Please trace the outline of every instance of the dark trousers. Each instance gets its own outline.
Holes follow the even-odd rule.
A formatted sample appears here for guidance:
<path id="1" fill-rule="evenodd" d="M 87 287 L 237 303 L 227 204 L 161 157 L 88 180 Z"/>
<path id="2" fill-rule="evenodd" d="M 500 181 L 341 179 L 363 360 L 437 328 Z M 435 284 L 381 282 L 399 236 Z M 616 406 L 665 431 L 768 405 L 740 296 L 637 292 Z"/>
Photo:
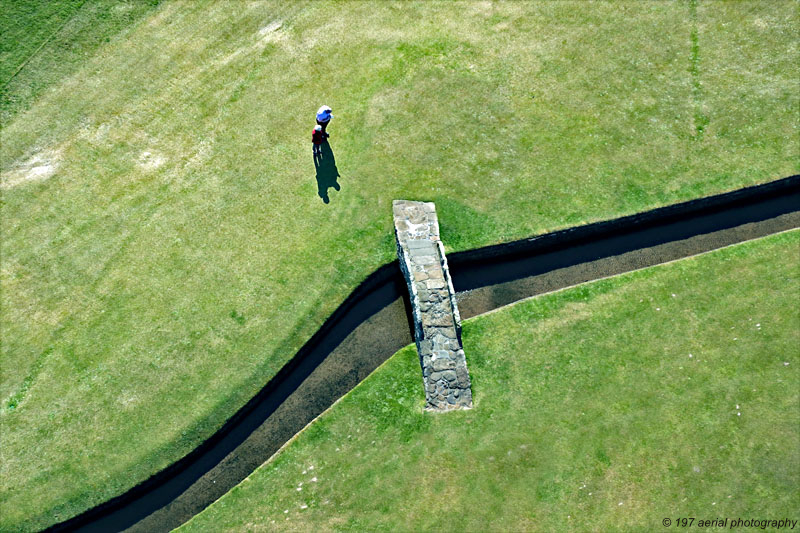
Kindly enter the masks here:
<path id="1" fill-rule="evenodd" d="M 330 120 L 323 122 L 322 122 L 318 120 L 315 122 L 322 127 L 322 132 L 324 133 L 326 132 L 326 128 L 330 121 Z"/>

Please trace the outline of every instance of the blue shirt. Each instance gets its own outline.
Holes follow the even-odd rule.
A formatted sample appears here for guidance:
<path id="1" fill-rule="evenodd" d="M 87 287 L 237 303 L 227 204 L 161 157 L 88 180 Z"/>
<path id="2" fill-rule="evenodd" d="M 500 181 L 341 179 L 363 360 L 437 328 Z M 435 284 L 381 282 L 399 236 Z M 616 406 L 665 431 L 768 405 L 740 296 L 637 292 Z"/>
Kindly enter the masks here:
<path id="1" fill-rule="evenodd" d="M 326 122 L 333 118 L 332 114 L 332 110 L 326 106 L 322 106 L 317 112 L 316 119 L 321 122 Z"/>

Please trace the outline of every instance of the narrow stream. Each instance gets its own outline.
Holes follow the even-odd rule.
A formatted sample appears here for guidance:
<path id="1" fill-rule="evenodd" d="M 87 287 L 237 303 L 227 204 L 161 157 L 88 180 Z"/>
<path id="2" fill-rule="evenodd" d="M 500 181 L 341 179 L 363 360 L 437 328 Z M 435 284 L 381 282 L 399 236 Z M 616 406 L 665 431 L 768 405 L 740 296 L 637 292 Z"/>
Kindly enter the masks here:
<path id="1" fill-rule="evenodd" d="M 343 303 L 285 367 L 214 435 L 178 462 L 120 496 L 48 529 L 52 531 L 170 531 L 204 509 L 271 457 L 287 441 L 398 350 L 413 341 L 406 284 L 395 261 L 374 271 Z M 469 318 L 534 295 L 713 250 L 728 245 L 800 227 L 800 175 L 720 195 L 669 206 L 636 215 L 555 232 L 538 237 L 449 255 L 448 259 L 462 317 Z"/>

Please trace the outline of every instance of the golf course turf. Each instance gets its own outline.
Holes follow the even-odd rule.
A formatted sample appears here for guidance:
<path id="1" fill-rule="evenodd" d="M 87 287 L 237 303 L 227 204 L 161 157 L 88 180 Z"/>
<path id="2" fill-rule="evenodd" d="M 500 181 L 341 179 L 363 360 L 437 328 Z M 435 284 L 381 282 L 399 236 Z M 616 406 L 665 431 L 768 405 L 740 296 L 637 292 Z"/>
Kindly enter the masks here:
<path id="1" fill-rule="evenodd" d="M 476 399 L 474 410 L 435 416 L 425 412 L 418 358 L 413 344 L 399 352 L 295 438 L 278 455 L 178 531 L 339 531 L 343 530 L 432 531 L 446 521 L 448 529 L 470 531 L 580 531 L 657 530 L 666 516 L 792 518 L 800 503 L 796 488 L 800 480 L 799 322 L 796 296 L 800 290 L 800 231 L 793 231 L 541 296 L 465 322 L 463 338 Z"/>
<path id="2" fill-rule="evenodd" d="M 123 495 L 58 525 L 54 530 L 106 531 L 127 529 L 150 533 L 171 531 L 193 517 L 247 477 L 298 432 L 398 350 L 412 341 L 406 286 L 396 261 L 373 272 L 343 303 L 281 371 L 224 426 L 190 454 Z M 767 184 L 670 206 L 636 215 L 560 231 L 529 239 L 449 255 L 462 318 L 468 318 L 525 298 L 718 249 L 726 246 L 800 227 L 800 175 Z"/>
<path id="3" fill-rule="evenodd" d="M 797 172 L 796 10 L 793 3 L 678 4 L 468 3 L 457 9 L 441 3 L 258 3 L 166 2 L 95 49 L 73 73 L 49 87 L 2 125 L 2 369 L 0 419 L 2 426 L 0 528 L 31 530 L 60 521 L 118 494 L 180 458 L 209 435 L 265 384 L 368 273 L 394 257 L 389 204 L 398 197 L 436 201 L 446 245 L 459 251 L 767 181 Z M 318 198 L 308 138 L 315 108 L 323 102 L 334 108 L 331 144 L 342 177 L 327 206 Z"/>
<path id="4" fill-rule="evenodd" d="M 5 123 L 18 113 L 27 109 L 44 91 L 81 67 L 87 57 L 93 55 L 99 47 L 108 42 L 118 34 L 132 27 L 157 6 L 159 0 L 22 0 L 5 3 L 0 18 L 0 117 L 0 122 Z"/>

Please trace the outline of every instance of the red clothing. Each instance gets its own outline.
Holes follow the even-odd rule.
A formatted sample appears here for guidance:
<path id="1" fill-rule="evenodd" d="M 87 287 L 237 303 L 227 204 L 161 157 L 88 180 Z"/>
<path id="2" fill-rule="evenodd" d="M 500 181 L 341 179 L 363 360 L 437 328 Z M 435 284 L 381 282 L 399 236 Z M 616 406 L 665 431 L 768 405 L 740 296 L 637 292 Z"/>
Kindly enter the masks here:
<path id="1" fill-rule="evenodd" d="M 312 133 L 312 141 L 313 143 L 318 145 L 323 143 L 325 136 L 324 138 L 324 133 L 321 131 L 313 130 Z"/>

